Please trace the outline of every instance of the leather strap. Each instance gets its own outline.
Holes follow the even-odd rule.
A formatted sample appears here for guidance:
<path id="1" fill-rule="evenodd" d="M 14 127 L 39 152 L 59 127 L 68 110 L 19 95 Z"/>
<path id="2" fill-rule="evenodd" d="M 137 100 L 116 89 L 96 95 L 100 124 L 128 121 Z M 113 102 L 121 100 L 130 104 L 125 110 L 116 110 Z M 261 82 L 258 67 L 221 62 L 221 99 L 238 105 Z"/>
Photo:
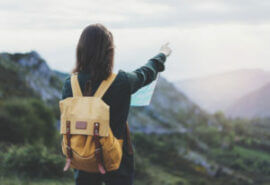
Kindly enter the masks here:
<path id="1" fill-rule="evenodd" d="M 112 73 L 107 79 L 102 81 L 102 82 L 97 90 L 94 95 L 96 97 L 102 98 L 105 93 L 108 89 L 114 80 L 116 76 L 116 74 Z"/>
<path id="2" fill-rule="evenodd" d="M 72 155 L 71 143 L 70 139 L 71 141 L 70 126 L 70 121 L 66 121 L 66 129 L 67 145 L 67 154 L 66 163 L 64 169 L 64 171 L 67 171 L 70 167 Z"/>
<path id="3" fill-rule="evenodd" d="M 71 141 L 69 140 L 71 140 L 70 127 L 71 124 L 70 121 L 66 121 L 66 129 L 67 143 L 67 156 L 70 158 L 72 158 Z"/>
<path id="4" fill-rule="evenodd" d="M 102 152 L 102 146 L 99 139 L 100 139 L 99 134 L 99 128 L 100 124 L 97 122 L 95 122 L 94 125 L 94 135 L 93 139 L 94 137 L 95 149 L 95 155 L 98 166 L 99 171 L 101 174 L 105 174 L 106 172 L 105 167 L 103 163 Z"/>
<path id="5" fill-rule="evenodd" d="M 79 74 L 75 73 L 71 75 L 71 84 L 73 97 L 79 97 L 83 96 L 79 83 L 78 79 L 78 75 Z"/>

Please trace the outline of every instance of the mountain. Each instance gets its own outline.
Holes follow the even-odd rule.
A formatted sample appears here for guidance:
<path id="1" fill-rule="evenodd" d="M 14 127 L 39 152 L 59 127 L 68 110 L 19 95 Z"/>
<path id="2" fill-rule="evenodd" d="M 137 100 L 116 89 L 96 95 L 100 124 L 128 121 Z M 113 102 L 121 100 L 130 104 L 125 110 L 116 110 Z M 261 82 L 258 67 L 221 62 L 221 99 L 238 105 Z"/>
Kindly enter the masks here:
<path id="1" fill-rule="evenodd" d="M 5 53 L 0 53 L 0 81 L 1 79 L 0 88 L 1 96 L 4 98 L 16 96 L 23 97 L 33 97 L 31 96 L 39 97 L 47 102 L 54 102 L 61 97 L 61 91 L 63 78 L 67 74 L 52 70 L 51 70 L 44 59 L 35 51 L 32 51 L 27 53 L 17 53 L 13 54 Z"/>
<path id="2" fill-rule="evenodd" d="M 135 150 L 136 174 L 135 185 L 145 185 L 150 184 L 161 185 L 165 184 L 172 185 L 182 184 L 187 185 L 208 184 L 225 185 L 250 185 L 254 182 L 260 181 L 259 185 L 269 181 L 270 164 L 269 151 L 270 146 L 268 126 L 267 121 L 263 122 L 258 121 L 254 124 L 240 120 L 233 121 L 226 118 L 221 113 L 210 115 L 193 102 L 172 83 L 161 77 L 158 82 L 150 105 L 146 107 L 132 107 L 128 118 Z M 47 120 L 52 106 L 54 119 L 59 119 L 58 101 L 61 97 L 61 91 L 64 79 L 67 74 L 52 70 L 36 51 L 25 53 L 0 53 L 0 110 L 6 110 L 9 114 L 0 111 L 0 127 L 5 129 L 0 129 L 0 135 L 7 135 L 11 134 L 30 137 L 28 132 L 24 132 L 19 129 L 13 129 L 13 123 L 19 125 L 24 122 L 26 130 L 35 130 L 37 127 L 29 128 L 39 120 Z M 44 110 L 41 105 L 32 99 L 42 102 L 50 108 Z M 33 112 L 25 114 L 24 106 Z M 1 173 L 1 157 L 5 155 L 0 151 L 0 169 Z M 56 140 L 54 146 L 59 146 L 60 141 Z M 256 141 L 256 146 L 249 145 Z M 62 169 L 62 166 L 52 167 Z M 13 117 L 7 115 L 18 115 Z M 31 121 L 32 116 L 36 118 Z M 36 114 L 35 109 L 39 109 Z"/>
<path id="3" fill-rule="evenodd" d="M 4 98 L 21 97 L 21 98 L 28 97 L 34 97 L 39 98 L 46 102 L 54 102 L 55 105 L 61 97 L 61 92 L 63 81 L 68 74 L 50 69 L 45 60 L 35 51 L 24 53 L 16 53 L 12 54 L 8 53 L 0 53 L 0 97 Z M 142 108 L 132 108 L 130 117 L 131 129 L 136 132 L 153 133 L 164 133 L 172 131 L 177 132 L 186 132 L 185 125 L 190 124 L 191 120 L 184 119 L 180 116 L 191 114 L 198 114 L 202 112 L 200 108 L 192 102 L 183 94 L 179 92 L 172 84 L 162 77 L 161 77 L 158 83 L 150 106 Z"/>
<path id="4" fill-rule="evenodd" d="M 175 83 L 179 90 L 185 93 L 190 99 L 196 103 L 201 107 L 206 110 L 212 113 L 220 110 L 225 111 L 237 100 L 243 96 L 247 95 L 253 91 L 262 87 L 270 81 L 270 72 L 258 69 L 245 69 L 243 70 L 238 70 L 221 74 L 213 75 L 205 77 L 186 80 L 180 81 Z"/>
<path id="5" fill-rule="evenodd" d="M 262 117 L 270 117 L 270 96 L 269 98 L 270 92 L 270 83 L 267 83 L 267 84 L 259 89 L 244 96 L 239 99 L 231 106 L 226 110 L 226 113 L 231 117 L 243 117 L 247 118 Z"/>
<path id="6" fill-rule="evenodd" d="M 186 132 L 186 126 L 192 122 L 188 117 L 188 114 L 192 114 L 194 115 L 199 114 L 203 114 L 203 111 L 195 104 L 188 99 L 185 95 L 181 93 L 176 89 L 172 83 L 168 82 L 165 78 L 161 77 L 158 82 L 154 93 L 150 105 L 146 107 L 132 107 L 131 112 L 130 121 L 132 130 L 146 133 L 155 133 L 178 132 Z M 186 115 L 186 119 L 183 119 L 182 115 Z"/>

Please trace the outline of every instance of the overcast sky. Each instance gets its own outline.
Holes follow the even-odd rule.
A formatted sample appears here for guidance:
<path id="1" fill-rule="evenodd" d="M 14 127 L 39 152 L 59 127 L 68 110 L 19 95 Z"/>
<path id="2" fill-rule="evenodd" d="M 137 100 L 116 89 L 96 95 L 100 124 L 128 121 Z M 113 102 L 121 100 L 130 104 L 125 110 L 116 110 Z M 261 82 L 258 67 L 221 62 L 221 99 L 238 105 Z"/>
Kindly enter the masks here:
<path id="1" fill-rule="evenodd" d="M 166 70 L 163 75 L 170 80 L 176 80 L 190 78 L 240 69 L 255 68 L 270 70 L 270 0 L 264 0 L 135 0 L 101 0 L 97 1 L 87 0 L 0 0 L 0 51 L 17 52 L 24 52 L 35 50 L 48 62 L 51 68 L 66 72 L 70 71 L 74 65 L 76 44 L 83 28 L 89 24 L 102 23 L 111 30 L 114 35 L 116 48 L 115 71 L 121 69 L 129 71 L 146 63 L 148 59 L 157 54 L 161 44 L 169 41 L 174 51 L 166 63 Z"/>

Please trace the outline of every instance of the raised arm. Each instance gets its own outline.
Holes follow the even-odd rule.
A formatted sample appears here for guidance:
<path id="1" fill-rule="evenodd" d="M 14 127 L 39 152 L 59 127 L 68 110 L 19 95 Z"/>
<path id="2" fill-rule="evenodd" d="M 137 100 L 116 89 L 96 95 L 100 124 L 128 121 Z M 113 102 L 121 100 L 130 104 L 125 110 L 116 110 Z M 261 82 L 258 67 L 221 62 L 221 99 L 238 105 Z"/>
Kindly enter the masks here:
<path id="1" fill-rule="evenodd" d="M 132 72 L 126 72 L 127 77 L 129 81 L 131 89 L 131 94 L 135 93 L 137 90 L 149 84 L 156 79 L 158 72 L 161 72 L 165 70 L 165 66 L 164 64 L 167 58 L 171 53 L 172 51 L 168 46 L 169 43 L 166 43 L 166 44 L 162 46 L 158 54 L 152 58 L 148 60 L 148 62 L 146 64 Z"/>

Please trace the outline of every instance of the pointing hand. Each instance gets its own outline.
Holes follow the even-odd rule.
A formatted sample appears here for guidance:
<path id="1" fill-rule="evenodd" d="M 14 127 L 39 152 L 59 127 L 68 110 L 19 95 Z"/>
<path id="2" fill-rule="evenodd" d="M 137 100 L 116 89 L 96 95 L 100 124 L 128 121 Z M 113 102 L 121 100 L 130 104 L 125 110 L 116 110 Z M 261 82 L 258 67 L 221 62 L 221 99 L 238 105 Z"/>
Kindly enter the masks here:
<path id="1" fill-rule="evenodd" d="M 162 45 L 159 52 L 164 53 L 162 54 L 166 55 L 167 58 L 170 54 L 171 54 L 172 50 L 168 45 L 169 45 L 169 42 L 165 43 L 167 44 Z"/>

